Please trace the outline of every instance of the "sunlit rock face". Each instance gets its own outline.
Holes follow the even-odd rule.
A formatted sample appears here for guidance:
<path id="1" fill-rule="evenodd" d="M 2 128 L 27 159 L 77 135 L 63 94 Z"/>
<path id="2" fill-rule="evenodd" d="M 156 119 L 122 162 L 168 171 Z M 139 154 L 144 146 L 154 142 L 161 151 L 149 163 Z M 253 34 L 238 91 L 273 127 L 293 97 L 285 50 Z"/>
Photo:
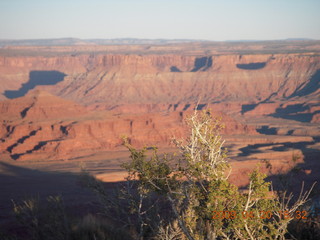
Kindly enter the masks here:
<path id="1" fill-rule="evenodd" d="M 295 126 L 285 128 L 259 121 L 253 124 L 252 120 L 267 117 L 281 122 L 291 120 L 302 124 L 319 122 L 319 102 L 320 58 L 318 54 L 310 52 L 298 53 L 240 53 L 235 51 L 219 53 L 214 49 L 184 45 L 176 47 L 150 46 L 151 47 L 126 46 L 126 50 L 119 47 L 78 47 L 26 48 L 20 47 L 15 54 L 0 54 L 0 117 L 1 123 L 0 150 L 3 155 L 16 160 L 45 159 L 68 159 L 121 148 L 121 136 L 126 135 L 135 146 L 150 144 L 169 146 L 172 138 L 186 136 L 185 117 L 195 109 L 212 109 L 214 115 L 222 116 L 226 126 L 223 132 L 233 142 L 237 142 L 236 136 L 266 135 L 267 134 L 293 136 L 317 136 L 317 128 L 301 129 Z M 248 137 L 243 143 L 267 141 Z"/>

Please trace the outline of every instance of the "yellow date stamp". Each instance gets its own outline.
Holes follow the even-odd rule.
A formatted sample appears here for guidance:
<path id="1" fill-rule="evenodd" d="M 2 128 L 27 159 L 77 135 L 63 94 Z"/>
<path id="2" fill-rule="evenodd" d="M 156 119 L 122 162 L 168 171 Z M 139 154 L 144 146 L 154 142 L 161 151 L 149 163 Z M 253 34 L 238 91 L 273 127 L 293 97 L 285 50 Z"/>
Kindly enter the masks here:
<path id="1" fill-rule="evenodd" d="M 271 219 L 275 217 L 277 217 L 283 219 L 287 219 L 292 218 L 305 220 L 308 219 L 308 211 L 295 211 L 291 213 L 288 211 L 279 211 L 275 212 L 269 211 L 244 211 L 240 212 L 236 211 L 213 211 L 213 214 L 212 219 L 227 219 L 232 220 L 237 218 L 248 219 Z"/>

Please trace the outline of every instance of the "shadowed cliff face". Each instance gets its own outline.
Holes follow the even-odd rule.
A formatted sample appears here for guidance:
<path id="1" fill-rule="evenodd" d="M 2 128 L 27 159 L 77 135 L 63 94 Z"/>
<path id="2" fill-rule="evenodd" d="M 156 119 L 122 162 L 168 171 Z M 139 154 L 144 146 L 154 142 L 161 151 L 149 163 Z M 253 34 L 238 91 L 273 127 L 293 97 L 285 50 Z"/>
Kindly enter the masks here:
<path id="1" fill-rule="evenodd" d="M 196 58 L 195 61 L 194 68 L 190 71 L 192 72 L 196 72 L 200 70 L 205 71 L 212 66 L 212 57 L 203 57 L 201 58 Z"/>
<path id="2" fill-rule="evenodd" d="M 29 74 L 29 81 L 26 83 L 22 84 L 21 88 L 18 90 L 8 90 L 4 92 L 4 94 L 7 98 L 11 99 L 20 97 L 24 96 L 31 90 L 40 85 L 54 85 L 58 83 L 59 82 L 63 81 L 66 74 L 63 73 L 58 71 L 31 71 Z"/>
<path id="3" fill-rule="evenodd" d="M 306 83 L 307 84 L 301 86 L 297 89 L 295 93 L 293 93 L 291 97 L 299 96 L 299 97 L 315 93 L 316 92 L 320 89 L 320 69 L 318 69 L 315 73 L 310 79 L 310 81 Z"/>

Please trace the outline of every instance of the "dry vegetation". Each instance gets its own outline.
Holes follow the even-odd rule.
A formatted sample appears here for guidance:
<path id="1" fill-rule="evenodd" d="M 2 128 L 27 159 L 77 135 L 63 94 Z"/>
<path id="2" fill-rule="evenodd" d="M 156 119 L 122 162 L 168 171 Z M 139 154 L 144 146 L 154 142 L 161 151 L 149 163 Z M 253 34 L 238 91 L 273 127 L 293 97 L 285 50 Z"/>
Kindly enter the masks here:
<path id="1" fill-rule="evenodd" d="M 130 151 L 132 161 L 123 166 L 129 173 L 127 180 L 123 185 L 113 191 L 107 190 L 102 183 L 84 171 L 82 178 L 84 184 L 97 193 L 101 201 L 101 215 L 88 215 L 81 219 L 70 219 L 66 213 L 61 197 L 49 197 L 43 208 L 38 199 L 30 199 L 18 204 L 14 203 L 14 211 L 24 230 L 22 234 L 13 237 L 3 236 L 2 239 L 32 239 L 84 239 L 157 239 L 161 240 L 176 239 L 209 239 L 317 239 L 319 235 L 319 227 L 316 217 L 317 210 L 315 204 L 307 205 L 313 186 L 306 192 L 302 186 L 300 195 L 295 198 L 285 191 L 272 191 L 271 183 L 264 180 L 266 176 L 257 169 L 250 174 L 250 185 L 245 189 L 239 189 L 228 180 L 231 169 L 228 163 L 220 134 L 222 126 L 219 119 L 213 118 L 208 111 L 196 113 L 187 119 L 190 130 L 190 135 L 185 141 L 175 141 L 182 154 L 178 162 L 170 155 L 159 156 L 155 147 L 149 149 L 153 154 L 146 154 L 148 149 L 136 150 L 125 139 L 125 145 Z"/>

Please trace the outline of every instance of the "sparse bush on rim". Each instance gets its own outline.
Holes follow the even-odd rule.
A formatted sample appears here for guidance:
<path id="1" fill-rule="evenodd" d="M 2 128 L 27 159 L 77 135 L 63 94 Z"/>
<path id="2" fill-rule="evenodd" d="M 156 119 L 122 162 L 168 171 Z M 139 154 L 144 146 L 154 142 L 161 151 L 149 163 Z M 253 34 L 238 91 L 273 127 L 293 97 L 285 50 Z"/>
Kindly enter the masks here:
<path id="1" fill-rule="evenodd" d="M 222 127 L 221 120 L 212 116 L 210 111 L 196 111 L 186 120 L 190 130 L 190 135 L 186 140 L 173 140 L 181 152 L 177 157 L 168 154 L 160 155 L 155 147 L 138 150 L 129 144 L 128 140 L 124 138 L 124 144 L 131 153 L 131 161 L 122 166 L 129 172 L 126 185 L 119 196 L 111 201 L 101 189 L 101 185 L 91 185 L 102 197 L 105 204 L 113 207 L 106 207 L 114 217 L 116 207 L 122 221 L 128 220 L 127 224 L 135 233 L 136 239 L 181 239 L 196 240 L 205 239 L 210 240 L 219 239 L 285 239 L 289 236 L 288 225 L 295 218 L 301 207 L 307 201 L 314 185 L 308 191 L 304 191 L 302 186 L 300 195 L 293 202 L 293 196 L 285 193 L 280 194 L 272 191 L 271 183 L 265 181 L 266 175 L 259 171 L 258 167 L 249 175 L 250 183 L 246 191 L 241 191 L 228 180 L 231 170 L 227 157 L 227 153 L 223 146 L 224 142 L 220 134 Z M 120 213 L 122 209 L 126 214 Z"/>
<path id="2" fill-rule="evenodd" d="M 99 216 L 88 215 L 81 219 L 71 221 L 65 213 L 63 201 L 60 196 L 48 197 L 46 208 L 40 207 L 38 199 L 31 199 L 18 204 L 14 203 L 14 211 L 18 219 L 28 231 L 30 239 L 59 239 L 63 240 L 81 239 L 86 240 L 122 239 L 185 240 L 219 240 L 224 239 L 233 240 L 248 239 L 252 240 L 265 239 L 300 239 L 294 236 L 307 236 L 312 240 L 312 232 L 307 229 L 318 231 L 310 221 L 305 224 L 289 224 L 308 216 L 305 205 L 315 184 L 306 192 L 302 184 L 300 195 L 295 198 L 284 191 L 273 191 L 270 182 L 265 181 L 266 175 L 260 171 L 258 167 L 252 171 L 249 177 L 250 182 L 246 190 L 241 190 L 229 181 L 229 176 L 232 170 L 227 158 L 227 151 L 223 146 L 224 142 L 220 133 L 223 127 L 221 119 L 213 117 L 209 110 L 195 111 L 187 120 L 190 132 L 189 137 L 183 140 L 173 140 L 180 151 L 180 154 L 159 154 L 156 147 L 136 149 L 124 137 L 124 144 L 130 152 L 131 161 L 121 166 L 129 172 L 126 181 L 116 189 L 106 189 L 104 185 L 84 170 L 82 174 L 83 183 L 95 192 L 100 199 L 103 210 Z M 6 236 L 2 239 L 20 239 L 10 236 Z M 298 233 L 299 229 L 304 229 L 306 234 Z"/>

